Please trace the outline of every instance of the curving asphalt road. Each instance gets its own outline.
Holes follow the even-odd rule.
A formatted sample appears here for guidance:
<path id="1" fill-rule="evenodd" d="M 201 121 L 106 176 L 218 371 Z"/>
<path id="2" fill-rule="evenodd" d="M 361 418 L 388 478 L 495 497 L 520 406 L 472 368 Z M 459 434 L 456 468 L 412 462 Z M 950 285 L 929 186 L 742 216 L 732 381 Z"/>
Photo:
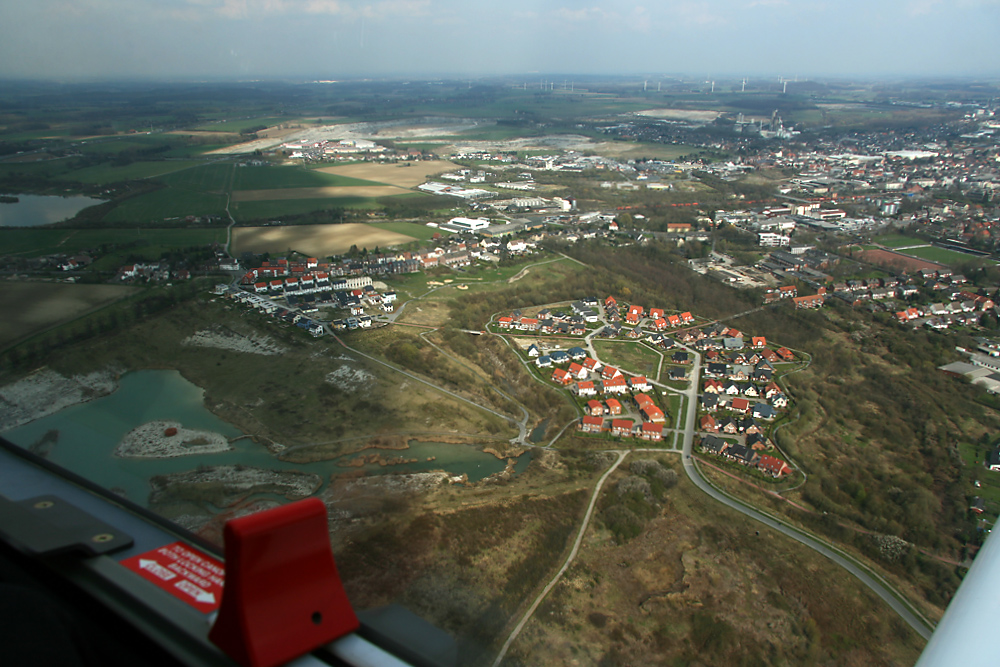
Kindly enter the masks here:
<path id="1" fill-rule="evenodd" d="M 691 482 L 715 500 L 817 551 L 845 569 L 856 577 L 894 610 L 925 640 L 930 638 L 932 631 L 930 622 L 892 593 L 878 576 L 859 565 L 852 559 L 833 547 L 761 512 L 751 508 L 720 492 L 703 477 L 691 457 L 694 439 L 697 410 L 697 380 L 702 357 L 694 350 L 687 348 L 693 355 L 692 384 L 686 392 L 689 399 L 687 409 L 687 427 L 684 432 L 682 459 L 684 470 Z"/>

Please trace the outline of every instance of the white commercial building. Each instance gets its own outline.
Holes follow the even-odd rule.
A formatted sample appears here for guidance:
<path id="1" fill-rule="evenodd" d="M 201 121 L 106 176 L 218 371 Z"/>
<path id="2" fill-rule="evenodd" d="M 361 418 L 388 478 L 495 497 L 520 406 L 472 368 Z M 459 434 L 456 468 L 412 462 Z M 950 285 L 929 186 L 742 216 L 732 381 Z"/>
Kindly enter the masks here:
<path id="1" fill-rule="evenodd" d="M 771 247 L 786 246 L 790 245 L 790 237 L 776 233 L 766 232 L 758 233 L 758 245 Z"/>
<path id="2" fill-rule="evenodd" d="M 462 217 L 456 217 L 449 220 L 448 225 L 455 228 L 465 231 L 475 231 L 484 229 L 490 225 L 489 220 L 484 218 L 474 219 Z"/>

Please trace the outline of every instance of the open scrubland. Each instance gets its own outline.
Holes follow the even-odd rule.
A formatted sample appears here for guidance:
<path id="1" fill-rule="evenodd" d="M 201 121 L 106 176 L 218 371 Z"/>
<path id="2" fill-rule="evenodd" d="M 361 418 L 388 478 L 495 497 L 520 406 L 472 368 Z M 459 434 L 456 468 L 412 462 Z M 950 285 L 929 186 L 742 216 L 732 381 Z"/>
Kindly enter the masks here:
<path id="1" fill-rule="evenodd" d="M 673 475 L 643 475 L 652 454 L 633 453 L 606 484 L 600 500 L 601 520 L 587 532 L 579 558 L 540 607 L 512 648 L 511 655 L 525 664 L 912 664 L 924 642 L 900 620 L 882 612 L 881 602 L 855 579 L 820 556 L 710 500 L 682 476 L 678 455 L 660 455 L 656 461 Z M 615 535 L 623 520 L 637 523 L 633 536 Z"/>
<path id="2" fill-rule="evenodd" d="M 497 336 L 470 336 L 460 328 L 480 330 L 495 313 L 598 294 L 674 309 L 703 303 L 700 315 L 719 317 L 747 310 L 741 296 L 676 266 L 656 247 L 609 251 L 584 247 L 571 251 L 579 262 L 553 255 L 517 264 L 394 278 L 388 282 L 404 298 L 427 296 L 406 306 L 437 330 L 398 326 L 345 335 L 344 343 L 389 365 L 385 366 L 341 346 L 334 338 L 314 339 L 205 294 L 97 340 L 55 352 L 47 363 L 67 377 L 103 369 L 175 368 L 205 391 L 210 410 L 298 464 L 343 455 L 376 440 L 404 436 L 499 446 L 515 432 L 510 422 L 392 370 L 403 369 L 483 406 L 518 419 L 524 405 L 532 425 L 548 418 L 549 438 L 579 413 L 567 396 L 525 368 L 514 346 Z M 632 477 L 633 454 L 605 487 L 578 558 L 512 647 L 511 660 L 636 662 L 649 655 L 660 661 L 699 659 L 717 664 L 807 662 L 908 664 L 921 642 L 840 568 L 800 546 L 721 509 L 682 479 L 670 489 L 650 476 L 651 497 Z M 335 477 L 327 488 L 337 553 L 353 602 L 363 608 L 397 600 L 460 638 L 464 664 L 487 664 L 523 611 L 564 559 L 598 476 L 610 463 L 607 441 L 564 437 L 553 451 L 537 451 L 524 474 L 465 487 L 434 483 L 361 484 L 358 471 Z M 907 383 L 887 362 L 864 364 L 862 355 L 914 355 L 890 340 L 840 334 L 859 325 L 849 311 L 822 325 L 822 314 L 775 311 L 736 324 L 814 354 L 813 366 L 787 380 L 804 413 L 778 435 L 782 444 L 809 470 L 810 481 L 792 497 L 803 504 L 943 552 L 958 550 L 951 532 L 954 507 L 946 446 L 937 441 L 914 444 L 904 432 L 893 442 L 858 408 L 838 412 L 835 401 L 858 402 L 866 393 L 885 415 L 903 395 L 922 406 L 942 388 L 932 370 L 919 377 L 925 390 L 903 383 L 876 392 L 874 382 Z M 226 517 L 252 508 L 239 502 L 239 491 L 200 483 L 161 496 L 161 512 L 213 538 Z M 951 571 L 921 559 L 886 562 L 861 545 L 855 551 L 897 581 L 915 577 L 907 591 L 932 616 L 955 584 Z M 962 410 L 949 404 L 948 428 L 965 438 L 979 433 Z M 224 498 L 230 507 L 207 523 L 200 499 Z M 811 522 L 789 517 L 837 541 L 841 536 Z M 928 480 L 940 480 L 943 497 L 921 487 Z M 911 503 L 925 503 L 918 519 L 905 512 Z M 677 454 L 667 454 L 660 466 L 675 469 Z M 919 471 L 929 465 L 935 472 L 925 480 Z M 878 420 L 896 429 L 898 420 Z"/>

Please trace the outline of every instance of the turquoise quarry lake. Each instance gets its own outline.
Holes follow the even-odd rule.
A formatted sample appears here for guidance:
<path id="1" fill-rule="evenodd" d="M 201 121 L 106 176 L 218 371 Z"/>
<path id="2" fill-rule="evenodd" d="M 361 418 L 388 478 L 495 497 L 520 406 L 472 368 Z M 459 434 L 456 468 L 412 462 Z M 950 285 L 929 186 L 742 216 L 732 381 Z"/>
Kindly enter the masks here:
<path id="1" fill-rule="evenodd" d="M 63 221 L 73 217 L 80 211 L 88 207 L 103 203 L 103 200 L 79 195 L 69 196 L 31 195 L 17 194 L 18 202 L 14 203 L 0 203 L 0 226 L 7 227 L 28 227 L 44 225 Z"/>
<path id="2" fill-rule="evenodd" d="M 152 476 L 192 470 L 201 466 L 240 464 L 272 470 L 294 470 L 319 474 L 327 483 L 329 476 L 357 469 L 338 466 L 334 460 L 300 464 L 285 462 L 275 458 L 262 446 L 244 438 L 233 443 L 234 450 L 222 453 L 191 455 L 162 459 L 128 459 L 115 456 L 113 452 L 125 434 L 140 425 L 155 420 L 177 421 L 187 428 L 217 432 L 231 439 L 243 435 L 239 430 L 214 415 L 203 406 L 204 391 L 174 371 L 151 370 L 128 373 L 121 378 L 119 389 L 108 396 L 70 407 L 2 434 L 10 441 L 27 449 L 53 431 L 58 431 L 58 439 L 46 452 L 49 460 L 106 488 L 122 489 L 130 500 L 146 506 L 150 489 L 149 480 Z M 375 450 L 387 457 L 417 458 L 418 462 L 391 466 L 370 465 L 361 468 L 370 474 L 443 470 L 455 475 L 466 474 L 472 482 L 504 470 L 505 462 L 472 446 L 414 441 L 406 451 Z M 531 454 L 525 453 L 518 460 L 516 471 L 520 472 L 529 462 Z"/>

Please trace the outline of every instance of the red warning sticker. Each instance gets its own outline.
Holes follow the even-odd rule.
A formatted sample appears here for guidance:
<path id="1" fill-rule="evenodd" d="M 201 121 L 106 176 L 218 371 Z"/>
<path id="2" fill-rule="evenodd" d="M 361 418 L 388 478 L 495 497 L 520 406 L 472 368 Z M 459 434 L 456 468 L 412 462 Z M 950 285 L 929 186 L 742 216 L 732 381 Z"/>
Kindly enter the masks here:
<path id="1" fill-rule="evenodd" d="M 121 565 L 134 572 L 202 612 L 210 612 L 219 608 L 225 575 L 224 564 L 217 559 L 180 542 L 174 543 L 121 561 Z"/>

